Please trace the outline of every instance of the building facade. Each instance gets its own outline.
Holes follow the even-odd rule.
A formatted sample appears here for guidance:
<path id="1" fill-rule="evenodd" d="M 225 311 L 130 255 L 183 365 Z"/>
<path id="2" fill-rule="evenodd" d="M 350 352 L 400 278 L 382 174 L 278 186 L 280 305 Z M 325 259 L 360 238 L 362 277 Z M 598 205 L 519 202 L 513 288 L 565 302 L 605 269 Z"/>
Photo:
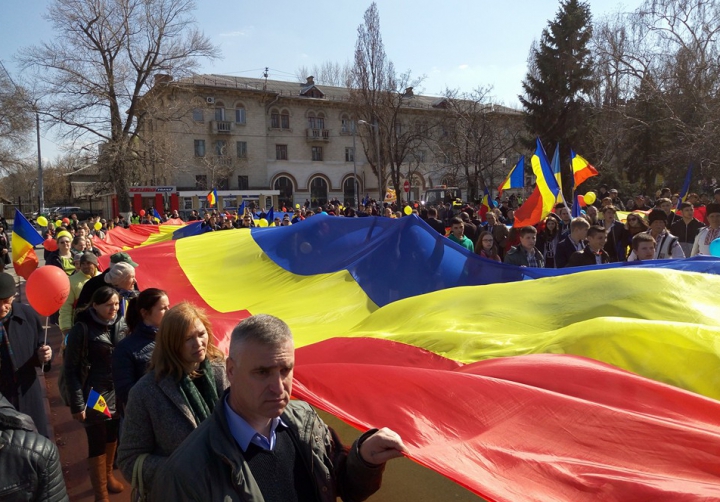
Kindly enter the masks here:
<path id="1" fill-rule="evenodd" d="M 364 152 L 363 141 L 374 132 L 370 124 L 355 122 L 348 89 L 316 85 L 311 77 L 304 83 L 215 75 L 201 75 L 175 81 L 162 76 L 145 98 L 157 110 L 172 110 L 172 118 L 149 118 L 140 134 L 146 151 L 147 172 L 152 172 L 152 184 L 177 186 L 181 209 L 201 209 L 206 205 L 201 194 L 216 188 L 223 207 L 236 207 L 240 200 L 262 200 L 264 205 L 292 207 L 310 201 L 314 207 L 336 198 L 346 205 L 352 205 L 366 196 L 379 198 L 379 183 Z M 429 141 L 422 141 L 408 158 L 413 167 L 405 177 L 410 181 L 409 199 L 420 200 L 424 190 L 443 183 L 442 171 L 446 156 L 440 155 Z M 408 127 L 433 120 L 447 113 L 443 98 L 413 96 L 403 102 L 402 117 Z"/>

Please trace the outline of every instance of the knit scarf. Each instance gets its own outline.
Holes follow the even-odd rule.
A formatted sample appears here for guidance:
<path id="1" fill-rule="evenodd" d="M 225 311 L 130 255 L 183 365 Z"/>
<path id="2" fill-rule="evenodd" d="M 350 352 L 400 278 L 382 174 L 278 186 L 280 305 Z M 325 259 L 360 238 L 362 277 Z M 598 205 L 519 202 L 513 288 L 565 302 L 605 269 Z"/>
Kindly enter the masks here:
<path id="1" fill-rule="evenodd" d="M 209 358 L 206 357 L 198 369 L 199 376 L 192 378 L 186 374 L 182 378 L 179 383 L 180 390 L 185 400 L 192 412 L 197 424 L 199 424 L 211 415 L 213 411 L 218 398 L 213 372 L 210 363 Z"/>

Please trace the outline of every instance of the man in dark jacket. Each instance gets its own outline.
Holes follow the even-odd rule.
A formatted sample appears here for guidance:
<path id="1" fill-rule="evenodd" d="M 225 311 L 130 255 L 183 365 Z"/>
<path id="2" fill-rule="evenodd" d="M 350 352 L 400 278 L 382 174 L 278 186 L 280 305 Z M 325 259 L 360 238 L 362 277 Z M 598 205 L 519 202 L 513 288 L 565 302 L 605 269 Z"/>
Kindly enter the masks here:
<path id="1" fill-rule="evenodd" d="M 530 226 L 526 226 L 521 228 L 519 232 L 520 236 L 520 245 L 512 247 L 505 256 L 504 263 L 525 267 L 544 268 L 545 264 L 542 254 L 535 246 L 537 237 L 537 228 Z"/>
<path id="2" fill-rule="evenodd" d="M 444 236 L 446 232 L 444 224 L 438 219 L 438 213 L 436 208 L 432 207 L 427 210 L 428 216 L 426 221 L 430 226 L 440 234 Z"/>
<path id="3" fill-rule="evenodd" d="M 68 501 L 58 450 L 53 441 L 37 433 L 33 420 L 27 415 L 17 412 L 6 398 L 0 394 L 0 500 L 41 500 L 45 502 L 55 502 Z"/>
<path id="4" fill-rule="evenodd" d="M 555 261 L 556 268 L 562 268 L 566 266 L 573 253 L 584 250 L 585 244 L 585 240 L 590 224 L 585 218 L 574 218 L 570 223 L 570 234 L 559 242 L 556 250 Z"/>
<path id="5" fill-rule="evenodd" d="M 14 278 L 6 273 L 0 273 L 0 391 L 17 410 L 30 416 L 41 434 L 50 437 L 42 390 L 37 373 L 37 368 L 49 369 L 52 352 L 50 346 L 43 343 L 43 328 L 39 317 L 30 307 L 14 301 L 16 294 Z"/>
<path id="6" fill-rule="evenodd" d="M 670 228 L 670 233 L 676 236 L 686 257 L 690 257 L 695 238 L 700 230 L 705 226 L 701 221 L 694 217 L 694 208 L 692 204 L 687 202 L 682 202 L 679 206 L 682 217 L 674 222 Z"/>
<path id="7" fill-rule="evenodd" d="M 307 403 L 290 399 L 294 364 L 294 345 L 289 327 L 281 320 L 269 315 L 257 315 L 240 322 L 232 332 L 227 372 L 231 386 L 221 398 L 212 415 L 192 433 L 156 473 L 150 500 L 157 501 L 224 500 L 229 501 L 252 500 L 280 501 L 289 500 L 312 500 L 334 502 L 336 497 L 358 501 L 364 500 L 379 489 L 385 462 L 403 455 L 406 450 L 399 436 L 389 429 L 371 430 L 362 435 L 349 450 L 343 447 L 338 438 Z"/>
<path id="8" fill-rule="evenodd" d="M 566 266 L 569 267 L 597 265 L 611 262 L 610 261 L 608 253 L 603 249 L 607 240 L 607 236 L 604 228 L 596 225 L 590 227 L 587 232 L 587 245 L 583 251 L 576 251 L 570 258 Z"/>

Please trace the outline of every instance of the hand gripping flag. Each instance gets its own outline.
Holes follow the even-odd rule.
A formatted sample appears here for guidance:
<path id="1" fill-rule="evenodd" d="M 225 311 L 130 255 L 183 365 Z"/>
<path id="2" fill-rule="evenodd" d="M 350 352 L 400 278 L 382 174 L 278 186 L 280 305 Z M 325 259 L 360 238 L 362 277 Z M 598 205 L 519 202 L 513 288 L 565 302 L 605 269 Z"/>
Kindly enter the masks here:
<path id="1" fill-rule="evenodd" d="M 523 154 L 523 156 L 521 156 L 504 181 L 498 188 L 499 195 L 501 195 L 503 190 L 507 189 L 520 188 L 524 188 L 524 163 L 525 159 Z"/>
<path id="2" fill-rule="evenodd" d="M 27 280 L 30 275 L 38 266 L 38 259 L 33 247 L 43 243 L 43 239 L 19 210 L 16 209 L 12 237 L 12 256 L 13 266 L 17 274 Z"/>
<path id="3" fill-rule="evenodd" d="M 91 389 L 89 393 L 88 398 L 86 405 L 86 409 L 92 409 L 101 413 L 105 414 L 106 416 L 111 417 L 111 413 L 107 406 L 106 402 L 102 395 L 93 389 Z"/>
<path id="4" fill-rule="evenodd" d="M 515 213 L 515 218 L 514 227 L 520 227 L 537 224 L 545 218 L 553 209 L 555 205 L 559 188 L 542 146 L 538 137 L 536 141 L 536 150 L 531 159 L 531 163 L 536 179 L 536 186 L 533 192 L 523 204 Z"/>

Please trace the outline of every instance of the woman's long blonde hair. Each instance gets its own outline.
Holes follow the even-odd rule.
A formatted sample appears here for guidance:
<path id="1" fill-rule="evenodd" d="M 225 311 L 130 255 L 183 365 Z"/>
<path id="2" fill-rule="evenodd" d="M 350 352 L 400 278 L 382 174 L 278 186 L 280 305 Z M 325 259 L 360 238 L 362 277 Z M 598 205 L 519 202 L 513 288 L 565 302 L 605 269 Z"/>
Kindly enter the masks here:
<path id="1" fill-rule="evenodd" d="M 181 302 L 168 310 L 164 315 L 155 338 L 155 346 L 149 367 L 150 371 L 154 369 L 157 381 L 168 374 L 178 381 L 185 375 L 185 368 L 182 357 L 182 347 L 187 333 L 194 325 L 196 319 L 201 321 L 208 334 L 207 357 L 213 360 L 224 360 L 224 355 L 214 344 L 214 337 L 211 324 L 207 316 L 203 310 L 188 302 Z"/>

